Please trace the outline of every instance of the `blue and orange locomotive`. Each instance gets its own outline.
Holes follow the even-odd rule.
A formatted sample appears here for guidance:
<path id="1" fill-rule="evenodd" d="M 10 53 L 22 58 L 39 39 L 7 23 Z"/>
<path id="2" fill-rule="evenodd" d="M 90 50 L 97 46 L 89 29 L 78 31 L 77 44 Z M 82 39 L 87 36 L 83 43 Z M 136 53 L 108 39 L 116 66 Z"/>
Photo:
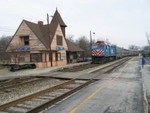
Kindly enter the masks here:
<path id="1" fill-rule="evenodd" d="M 109 61 L 115 60 L 115 59 L 124 57 L 129 56 L 138 55 L 138 53 L 140 52 L 126 49 L 113 45 L 109 44 L 110 43 L 106 43 L 103 41 L 98 41 L 97 43 L 93 44 L 92 45 L 92 63 L 103 63 Z"/>
<path id="2" fill-rule="evenodd" d="M 107 61 L 114 60 L 116 56 L 116 46 L 111 45 L 102 41 L 98 41 L 98 42 L 92 45 L 92 63 L 103 63 Z"/>

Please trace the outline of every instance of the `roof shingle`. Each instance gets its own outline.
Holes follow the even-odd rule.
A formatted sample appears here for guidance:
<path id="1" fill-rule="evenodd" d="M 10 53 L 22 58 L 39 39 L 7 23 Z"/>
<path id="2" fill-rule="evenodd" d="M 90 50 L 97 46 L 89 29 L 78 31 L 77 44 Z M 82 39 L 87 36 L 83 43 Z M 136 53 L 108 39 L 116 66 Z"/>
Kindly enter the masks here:
<path id="1" fill-rule="evenodd" d="M 57 28 L 58 26 L 59 25 L 64 27 L 68 27 L 67 26 L 62 19 L 58 11 L 56 9 L 56 11 L 50 24 L 48 25 L 49 24 L 44 25 L 33 23 L 26 20 L 23 20 L 34 33 L 44 45 L 48 50 L 50 48 L 50 44 L 51 44 Z M 66 38 L 66 42 L 68 46 L 68 51 L 76 52 L 79 51 L 84 51 L 84 50 L 75 45 L 68 40 Z"/>

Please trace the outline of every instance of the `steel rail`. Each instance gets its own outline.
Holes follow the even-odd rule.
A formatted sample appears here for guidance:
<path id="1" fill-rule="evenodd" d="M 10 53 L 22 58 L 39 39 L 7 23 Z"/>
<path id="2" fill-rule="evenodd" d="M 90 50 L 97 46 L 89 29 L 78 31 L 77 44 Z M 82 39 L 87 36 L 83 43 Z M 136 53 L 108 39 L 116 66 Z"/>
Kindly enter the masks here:
<path id="1" fill-rule="evenodd" d="M 38 81 L 44 80 L 48 78 L 39 78 L 39 79 L 34 79 L 32 80 L 32 78 L 28 78 L 28 79 L 23 80 L 22 82 L 20 80 L 18 82 L 17 81 L 11 85 L 11 83 L 10 82 L 8 86 L 7 85 L 3 87 L 3 86 L 2 87 L 0 86 L 0 91 L 4 90 L 4 91 L 8 89 L 15 87 L 15 86 L 18 86 L 18 85 L 23 85 L 28 83 L 37 82 Z M 28 80 L 30 80 L 29 82 Z M 20 82 L 18 83 L 18 82 Z M 8 88 L 6 89 L 6 88 Z M 21 82 L 21 83 L 20 83 Z"/>
<path id="2" fill-rule="evenodd" d="M 65 87 L 67 85 L 71 84 L 75 82 L 75 80 L 70 80 L 66 82 L 58 85 L 45 90 L 38 92 L 28 96 L 22 98 L 8 103 L 1 105 L 0 108 L 1 111 L 12 106 L 14 106 L 18 104 L 20 104 L 26 101 L 28 101 L 39 96 L 43 94 L 57 90 L 58 88 Z"/>
<path id="3" fill-rule="evenodd" d="M 126 59 L 124 59 L 120 61 L 118 61 L 114 63 L 103 67 L 92 72 L 90 73 L 96 73 L 100 71 L 110 67 L 115 65 L 116 64 L 120 64 L 120 65 L 126 61 L 126 60 L 130 60 L 128 58 Z M 112 68 L 114 69 L 113 70 L 117 67 L 119 67 L 117 66 Z M 111 72 L 111 71 L 110 70 L 110 72 Z"/>
<path id="4" fill-rule="evenodd" d="M 81 85 L 66 93 L 61 95 L 58 97 L 48 102 L 47 102 L 44 104 L 40 106 L 38 106 L 38 107 L 31 110 L 26 113 L 37 113 L 45 109 L 46 108 L 47 108 L 58 102 L 62 100 L 68 96 L 76 92 L 86 86 L 96 81 L 97 80 L 89 80 L 89 81 Z"/>
<path id="5" fill-rule="evenodd" d="M 106 73 L 110 73 L 111 72 L 115 69 L 120 66 L 126 62 L 126 60 L 123 61 L 117 64 L 106 72 Z M 128 60 L 129 60 L 129 59 L 128 58 Z"/>
<path id="6" fill-rule="evenodd" d="M 11 79 L 4 81 L 0 82 L 0 86 L 5 85 L 9 85 L 17 83 L 15 82 L 20 82 L 25 81 L 30 79 L 32 79 L 28 77 L 26 78 L 17 78 Z"/>

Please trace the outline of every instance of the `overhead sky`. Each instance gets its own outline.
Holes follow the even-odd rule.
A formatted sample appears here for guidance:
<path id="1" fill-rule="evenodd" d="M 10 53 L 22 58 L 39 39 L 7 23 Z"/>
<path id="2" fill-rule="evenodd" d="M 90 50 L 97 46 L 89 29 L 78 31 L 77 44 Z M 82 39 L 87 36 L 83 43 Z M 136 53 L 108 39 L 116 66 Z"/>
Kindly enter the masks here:
<path id="1" fill-rule="evenodd" d="M 112 43 L 122 47 L 126 48 L 130 45 L 144 46 L 148 44 L 145 33 L 150 34 L 150 0 L 0 0 L 0 37 L 3 35 L 14 35 L 15 32 L 23 19 L 36 23 L 40 20 L 47 24 L 46 18 L 47 13 L 52 16 L 57 8 L 62 17 L 64 21 L 68 26 L 66 30 L 66 35 L 73 35 L 75 40 L 79 38 L 79 37 L 83 35 L 90 39 L 90 31 L 95 32 L 95 34 L 92 34 L 92 38 L 96 40 L 106 40 Z"/>

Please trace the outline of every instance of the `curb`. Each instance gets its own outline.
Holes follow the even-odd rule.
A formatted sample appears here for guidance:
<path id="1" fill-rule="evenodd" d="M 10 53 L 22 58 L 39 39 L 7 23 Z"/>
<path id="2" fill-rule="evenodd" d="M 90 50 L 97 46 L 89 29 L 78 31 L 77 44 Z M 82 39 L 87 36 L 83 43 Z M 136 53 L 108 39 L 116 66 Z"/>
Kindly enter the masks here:
<path id="1" fill-rule="evenodd" d="M 144 98 L 143 104 L 144 106 L 144 113 L 148 113 L 148 105 L 147 94 L 144 82 L 143 77 L 142 68 L 141 66 L 141 71 L 142 79 L 143 91 L 144 96 L 143 94 Z"/>

